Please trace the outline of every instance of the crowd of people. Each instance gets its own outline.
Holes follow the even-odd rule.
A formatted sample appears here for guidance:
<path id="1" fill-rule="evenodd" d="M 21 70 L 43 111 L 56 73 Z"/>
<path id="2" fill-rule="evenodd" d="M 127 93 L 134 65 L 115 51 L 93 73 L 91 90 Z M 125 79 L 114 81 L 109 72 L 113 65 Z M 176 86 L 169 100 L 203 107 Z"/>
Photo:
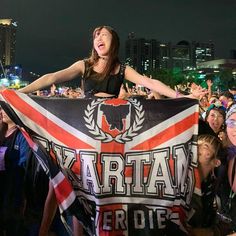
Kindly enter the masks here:
<path id="1" fill-rule="evenodd" d="M 201 179 L 201 186 L 202 196 L 199 198 L 194 195 L 192 201 L 192 206 L 195 212 L 189 222 L 193 235 L 235 235 L 236 227 L 236 199 L 234 197 L 236 182 L 235 178 L 236 158 L 236 95 L 236 87 L 220 93 L 212 93 L 211 89 L 212 83 L 211 81 L 207 81 L 208 87 L 208 94 L 199 99 L 199 115 L 200 113 L 199 122 L 198 151 L 198 166 Z"/>
<path id="2" fill-rule="evenodd" d="M 193 208 L 186 224 L 190 235 L 229 235 L 236 231 L 236 200 L 235 196 L 236 188 L 235 172 L 236 168 L 236 108 L 235 97 L 236 91 L 233 89 L 221 94 L 216 94 L 211 91 L 212 81 L 207 81 L 208 89 L 206 90 L 195 84 L 191 84 L 190 93 L 185 95 L 179 91 L 175 91 L 159 81 L 139 74 L 132 68 L 121 63 L 118 58 L 119 40 L 118 36 L 112 28 L 107 26 L 102 26 L 95 29 L 93 35 L 93 46 L 91 56 L 86 59 L 78 61 L 66 69 L 45 75 L 19 91 L 25 93 L 35 93 L 40 96 L 54 97 L 56 96 L 70 98 L 116 97 L 125 99 L 131 96 L 140 96 L 149 99 L 157 99 L 165 97 L 175 98 L 186 97 L 199 99 L 200 110 L 198 146 L 198 167 L 200 175 L 202 195 L 193 195 L 191 206 Z M 67 233 L 56 211 L 55 196 L 51 185 L 30 149 L 26 141 L 9 116 L 1 108 L 0 157 L 0 236 L 44 236 L 49 234 L 63 236 Z M 84 84 L 79 88 L 75 89 L 64 87 L 59 91 L 54 84 L 65 82 L 78 77 L 82 75 Z M 74 219 L 70 220 L 74 222 L 74 235 L 83 235 L 80 224 Z M 45 88 L 51 86 L 49 93 L 39 92 Z M 131 82 L 135 86 L 129 87 L 125 80 Z M 51 222 L 55 217 L 55 223 Z"/>

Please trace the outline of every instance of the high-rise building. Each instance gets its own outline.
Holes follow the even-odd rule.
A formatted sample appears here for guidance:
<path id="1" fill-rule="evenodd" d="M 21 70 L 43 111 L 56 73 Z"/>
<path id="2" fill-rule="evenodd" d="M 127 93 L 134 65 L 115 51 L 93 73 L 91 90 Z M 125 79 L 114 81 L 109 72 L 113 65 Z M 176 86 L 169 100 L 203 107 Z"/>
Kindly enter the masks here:
<path id="1" fill-rule="evenodd" d="M 172 67 L 171 52 L 171 43 L 159 43 L 158 48 L 158 66 L 160 69 L 165 68 L 170 68 Z"/>
<path id="2" fill-rule="evenodd" d="M 146 40 L 142 38 L 136 38 L 134 37 L 134 33 L 131 33 L 128 38 L 125 45 L 126 48 L 125 51 L 126 60 L 127 64 L 131 66 L 140 73 L 144 73 L 151 70 L 158 68 L 158 57 L 157 59 L 158 51 L 157 53 L 158 48 L 158 46 L 157 48 L 158 43 L 157 41 L 153 39 L 149 40 Z"/>
<path id="3" fill-rule="evenodd" d="M 12 19 L 0 19 L 0 60 L 2 65 L 4 66 L 11 65 L 15 63 L 15 59 L 16 43 L 16 30 L 17 26 L 16 22 L 13 22 Z"/>
<path id="4" fill-rule="evenodd" d="M 158 68 L 164 68 L 169 69 L 177 67 L 183 70 L 190 67 L 196 67 L 197 63 L 215 59 L 214 58 L 214 45 L 210 40 L 208 43 L 198 42 L 190 42 L 183 40 L 176 44 L 168 43 L 161 43 L 155 39 L 147 40 L 143 38 L 136 38 L 133 32 L 129 34 L 126 44 L 125 52 L 126 58 L 126 62 L 140 73 L 145 73 L 154 70 Z"/>
<path id="5" fill-rule="evenodd" d="M 212 41 L 206 42 L 199 42 L 193 41 L 191 47 L 192 45 L 192 56 L 193 64 L 196 65 L 199 63 L 207 61 L 210 61 L 215 59 L 215 49 L 214 44 Z"/>
<path id="6" fill-rule="evenodd" d="M 172 68 L 179 68 L 183 70 L 188 67 L 189 67 L 193 66 L 191 62 L 191 46 L 189 42 L 184 40 L 181 41 L 175 45 L 172 45 L 171 48 L 171 56 Z"/>

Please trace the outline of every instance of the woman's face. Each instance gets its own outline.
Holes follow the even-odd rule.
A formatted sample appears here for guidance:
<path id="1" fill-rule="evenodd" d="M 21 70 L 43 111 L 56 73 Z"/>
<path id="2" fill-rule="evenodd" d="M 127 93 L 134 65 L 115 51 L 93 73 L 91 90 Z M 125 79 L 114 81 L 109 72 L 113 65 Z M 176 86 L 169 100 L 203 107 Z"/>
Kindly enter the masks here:
<path id="1" fill-rule="evenodd" d="M 93 45 L 94 43 L 94 48 L 97 52 L 100 57 L 105 57 L 109 55 L 109 53 L 111 45 L 112 39 L 112 34 L 105 28 L 100 29 L 102 30 L 98 30 L 95 32 L 94 39 Z"/>
<path id="2" fill-rule="evenodd" d="M 226 124 L 227 129 L 226 129 L 228 137 L 230 141 L 233 145 L 236 145 L 236 113 L 234 113 L 227 119 Z"/>
<path id="3" fill-rule="evenodd" d="M 222 114 L 218 111 L 213 109 L 212 110 L 211 109 L 207 118 L 207 122 L 208 122 L 210 127 L 212 128 L 215 133 L 218 133 L 220 130 L 224 122 L 224 118 Z"/>
<path id="4" fill-rule="evenodd" d="M 2 108 L 1 110 L 1 114 L 2 120 L 3 122 L 8 124 L 11 123 L 12 123 L 12 121 L 9 117 Z"/>

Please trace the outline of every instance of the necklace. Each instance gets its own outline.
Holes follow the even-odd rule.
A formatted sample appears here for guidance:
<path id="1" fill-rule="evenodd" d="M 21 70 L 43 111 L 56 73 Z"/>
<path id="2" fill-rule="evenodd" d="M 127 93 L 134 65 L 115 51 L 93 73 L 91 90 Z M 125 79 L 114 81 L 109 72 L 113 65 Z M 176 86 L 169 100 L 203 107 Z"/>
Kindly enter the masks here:
<path id="1" fill-rule="evenodd" d="M 108 61 L 108 58 L 106 57 L 99 57 L 99 59 L 101 59 L 103 61 Z"/>

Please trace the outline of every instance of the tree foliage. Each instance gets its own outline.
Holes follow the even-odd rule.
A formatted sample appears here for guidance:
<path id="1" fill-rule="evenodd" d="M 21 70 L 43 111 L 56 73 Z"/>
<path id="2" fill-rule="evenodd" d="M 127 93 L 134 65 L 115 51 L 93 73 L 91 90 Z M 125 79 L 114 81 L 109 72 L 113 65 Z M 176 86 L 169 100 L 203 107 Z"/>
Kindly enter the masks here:
<path id="1" fill-rule="evenodd" d="M 147 76 L 151 76 L 153 79 L 157 79 L 174 89 L 177 85 L 182 85 L 186 86 L 194 82 L 198 85 L 200 85 L 205 88 L 207 88 L 207 84 L 206 81 L 210 79 L 213 83 L 213 91 L 220 90 L 220 91 L 225 90 L 227 90 L 230 86 L 234 85 L 235 87 L 235 82 L 232 78 L 232 70 L 228 69 L 222 69 L 218 72 L 217 73 L 215 72 L 204 74 L 201 73 L 197 70 L 182 71 L 180 68 L 175 68 L 171 69 L 159 69 L 152 71 L 150 71 L 147 75 Z"/>
<path id="2" fill-rule="evenodd" d="M 177 69 L 158 69 L 154 71 L 152 71 L 148 74 L 154 79 L 158 79 L 159 80 L 167 85 L 168 85 L 172 88 L 175 88 L 177 85 L 185 83 L 186 81 L 185 77 L 182 71 Z"/>

